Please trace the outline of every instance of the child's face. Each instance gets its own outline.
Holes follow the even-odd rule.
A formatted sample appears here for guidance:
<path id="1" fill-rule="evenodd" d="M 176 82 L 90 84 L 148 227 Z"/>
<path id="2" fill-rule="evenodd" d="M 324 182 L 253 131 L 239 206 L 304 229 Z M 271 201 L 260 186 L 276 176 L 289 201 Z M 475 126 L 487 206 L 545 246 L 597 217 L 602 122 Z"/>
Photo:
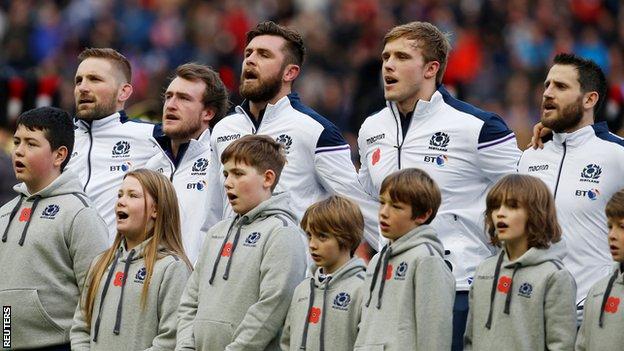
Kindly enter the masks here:
<path id="1" fill-rule="evenodd" d="M 271 187 L 272 183 L 266 175 L 267 171 L 263 174 L 259 173 L 256 168 L 240 162 L 236 164 L 233 159 L 225 162 L 223 171 L 225 178 L 224 185 L 229 202 L 235 213 L 243 215 L 251 210 L 271 196 Z"/>
<path id="2" fill-rule="evenodd" d="M 527 242 L 526 231 L 527 213 L 525 209 L 513 201 L 503 201 L 500 207 L 492 211 L 491 217 L 498 239 L 505 242 L 506 245 L 513 245 L 517 243 Z"/>
<path id="3" fill-rule="evenodd" d="M 314 233 L 306 232 L 309 242 L 309 248 L 311 256 L 317 266 L 323 267 L 324 273 L 332 273 L 334 272 L 350 259 L 350 253 L 347 249 L 341 250 L 338 242 L 335 236 L 323 233 Z"/>
<path id="4" fill-rule="evenodd" d="M 609 217 L 607 220 L 608 228 L 609 228 L 608 239 L 611 253 L 614 261 L 620 262 L 624 262 L 624 218 L 613 218 Z"/>
<path id="5" fill-rule="evenodd" d="M 379 219 L 382 235 L 392 241 L 401 237 L 421 224 L 418 219 L 412 219 L 412 208 L 411 204 L 400 202 L 393 202 L 388 192 L 387 191 L 380 195 L 380 200 Z"/>
<path id="6" fill-rule="evenodd" d="M 43 130 L 31 130 L 19 124 L 13 138 L 14 146 L 12 154 L 13 167 L 17 180 L 24 182 L 31 193 L 37 192 L 46 186 L 60 174 L 60 166 L 64 159 L 60 153 L 60 148 L 56 150 L 51 150 L 51 145 L 45 137 Z"/>
<path id="7" fill-rule="evenodd" d="M 123 181 L 121 187 L 118 192 L 118 198 L 116 206 L 116 215 L 117 231 L 123 235 L 127 241 L 139 242 L 143 240 L 144 230 L 144 222 L 148 231 L 152 228 L 157 215 L 155 203 L 151 195 L 144 191 L 140 183 L 135 177 L 127 176 Z M 148 209 L 146 212 L 146 204 Z M 148 217 L 146 224 L 146 216 Z"/>

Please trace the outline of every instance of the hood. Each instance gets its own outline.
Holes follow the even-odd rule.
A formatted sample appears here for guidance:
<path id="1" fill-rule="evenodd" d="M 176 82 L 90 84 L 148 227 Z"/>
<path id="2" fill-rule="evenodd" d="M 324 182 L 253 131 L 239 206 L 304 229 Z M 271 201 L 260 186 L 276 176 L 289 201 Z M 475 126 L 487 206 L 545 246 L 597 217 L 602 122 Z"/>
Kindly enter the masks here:
<path id="1" fill-rule="evenodd" d="M 26 197 L 26 198 L 35 197 L 45 198 L 55 196 L 69 194 L 75 194 L 77 193 L 86 196 L 83 191 L 79 180 L 76 174 L 70 170 L 66 170 L 46 187 L 38 192 L 33 194 L 29 192 L 25 183 L 20 183 L 14 186 L 14 190 L 18 193 Z"/>
<path id="2" fill-rule="evenodd" d="M 561 242 L 546 249 L 531 248 L 519 258 L 513 261 L 510 261 L 505 249 L 502 250 L 505 252 L 502 263 L 503 267 L 513 269 L 517 264 L 521 267 L 533 266 L 538 265 L 547 261 L 561 261 L 566 255 L 566 248 L 564 243 Z"/>
<path id="3" fill-rule="evenodd" d="M 614 265 L 614 270 L 608 281 L 602 300 L 600 312 L 599 319 L 598 323 L 600 328 L 604 328 L 604 316 L 605 310 L 611 310 L 611 306 L 617 306 L 615 301 L 611 301 L 615 299 L 610 296 L 614 283 L 624 284 L 624 274 L 622 274 L 624 270 L 624 263 L 616 262 Z"/>
<path id="4" fill-rule="evenodd" d="M 134 251 L 131 259 L 131 263 L 133 263 L 144 258 L 145 256 L 145 251 L 147 247 L 152 241 L 153 237 L 150 237 L 141 243 L 130 250 L 126 250 L 126 242 L 124 238 L 118 248 L 118 252 L 120 252 L 120 262 L 126 262 L 131 252 Z M 167 251 L 167 250 L 163 244 L 159 244 L 158 251 L 163 253 Z"/>
<path id="5" fill-rule="evenodd" d="M 391 249 L 390 257 L 393 257 L 422 244 L 427 244 L 438 254 L 443 258 L 444 252 L 443 246 L 435 230 L 429 225 L 422 225 L 413 229 L 409 232 L 393 242 L 388 249 Z"/>
<path id="6" fill-rule="evenodd" d="M 369 288 L 369 297 L 365 305 L 369 307 L 372 297 L 372 295 L 378 279 L 380 283 L 377 299 L 376 309 L 380 309 L 382 304 L 383 295 L 386 279 L 383 278 L 388 269 L 390 258 L 391 258 L 420 245 L 426 245 L 432 254 L 436 254 L 443 258 L 444 251 L 443 246 L 437 235 L 436 231 L 429 225 L 422 225 L 415 228 L 392 243 L 383 247 L 375 266 L 371 284 Z"/>
<path id="7" fill-rule="evenodd" d="M 290 197 L 288 193 L 285 192 L 281 193 L 276 193 L 269 199 L 260 203 L 259 205 L 244 215 L 238 215 L 232 220 L 219 252 L 223 252 L 233 231 L 235 231 L 234 237 L 230 247 L 223 279 L 228 281 L 229 277 L 231 264 L 240 238 L 240 234 L 243 226 L 247 224 L 252 223 L 259 219 L 269 216 L 275 216 L 283 221 L 287 225 L 285 217 L 294 223 L 298 223 L 294 214 L 290 209 Z M 211 286 L 216 276 L 216 272 L 223 255 L 217 255 L 209 281 Z"/>
<path id="8" fill-rule="evenodd" d="M 8 232 L 12 222 L 25 199 L 33 199 L 29 214 L 36 211 L 38 203 L 44 198 L 68 194 L 75 194 L 86 207 L 87 203 L 83 198 L 87 198 L 77 177 L 72 171 L 68 170 L 63 172 L 45 188 L 34 194 L 30 194 L 25 183 L 16 184 L 13 189 L 20 194 L 19 200 L 12 210 L 9 218 L 9 222 L 2 236 L 2 243 L 7 241 Z M 20 236 L 19 245 L 23 246 L 31 221 L 33 216 L 29 216 Z"/>
<path id="9" fill-rule="evenodd" d="M 348 278 L 353 276 L 366 270 L 366 266 L 363 260 L 357 257 L 353 257 L 346 263 L 335 272 L 326 276 L 331 276 L 331 282 L 334 283 Z M 317 282 L 316 287 L 325 289 L 329 284 L 325 284 L 325 282 L 330 282 L 324 276 L 322 277 L 319 267 L 313 264 L 310 268 L 310 271 L 314 281 Z"/>
<path id="10" fill-rule="evenodd" d="M 280 215 L 289 219 L 294 223 L 298 223 L 296 216 L 291 210 L 291 198 L 288 192 L 281 192 L 277 193 L 274 193 L 272 197 L 262 202 L 256 207 L 245 214 L 237 216 L 235 220 L 235 226 L 242 222 L 245 223 L 250 223 L 255 221 L 262 217 L 277 215 Z"/>

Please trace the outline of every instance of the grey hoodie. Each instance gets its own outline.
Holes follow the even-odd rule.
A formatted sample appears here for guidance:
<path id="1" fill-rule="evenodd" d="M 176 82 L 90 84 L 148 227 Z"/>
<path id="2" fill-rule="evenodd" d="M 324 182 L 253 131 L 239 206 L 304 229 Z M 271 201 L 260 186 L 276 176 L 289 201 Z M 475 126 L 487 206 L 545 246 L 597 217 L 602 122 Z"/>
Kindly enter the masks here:
<path id="1" fill-rule="evenodd" d="M 563 266 L 561 259 L 564 254 L 564 246 L 558 245 L 549 249 L 530 248 L 524 255 L 514 261 L 509 261 L 505 249 L 498 255 L 488 258 L 478 267 L 469 295 L 469 312 L 464 340 L 464 350 L 525 350 L 529 351 L 546 350 L 573 350 L 576 332 L 575 283 L 573 277 Z"/>
<path id="2" fill-rule="evenodd" d="M 94 303 L 91 325 L 88 329 L 83 311 L 79 305 L 76 309 L 73 326 L 70 333 L 72 350 L 172 350 L 175 346 L 177 318 L 176 313 L 183 289 L 191 272 L 185 262 L 162 247 L 158 249 L 161 256 L 155 263 L 144 309 L 142 309 L 141 300 L 144 282 L 147 273 L 145 267 L 144 250 L 151 238 L 129 251 L 125 250 L 125 241 L 120 244 L 114 260 L 104 273 Z"/>
<path id="3" fill-rule="evenodd" d="M 11 306 L 11 345 L 13 349 L 27 349 L 69 343 L 69 331 L 72 319 L 89 266 L 93 258 L 107 247 L 108 229 L 84 193 L 76 176 L 70 171 L 65 171 L 49 185 L 37 193 L 30 195 L 25 184 L 18 184 L 14 188 L 20 195 L 0 208 L 0 299 L 0 306 Z"/>
<path id="4" fill-rule="evenodd" d="M 617 262 L 611 275 L 597 282 L 590 290 L 587 296 L 584 307 L 584 316 L 582 324 L 577 337 L 576 348 L 577 351 L 593 350 L 620 350 L 624 348 L 624 263 Z"/>
<path id="5" fill-rule="evenodd" d="M 360 258 L 353 258 L 332 274 L 323 278 L 315 265 L 310 268 L 313 276 L 302 282 L 295 290 L 290 306 L 282 334 L 281 343 L 282 350 L 336 350 L 353 350 L 360 317 L 360 306 L 362 298 L 362 288 L 364 280 L 365 264 Z"/>
<path id="6" fill-rule="evenodd" d="M 283 325 L 294 289 L 304 278 L 306 266 L 305 248 L 301 239 L 302 234 L 293 215 L 289 210 L 289 196 L 285 193 L 275 195 L 244 215 L 222 221 L 209 230 L 194 271 L 191 275 L 183 294 L 178 312 L 178 336 L 176 350 L 279 350 L 279 331 Z"/>
<path id="7" fill-rule="evenodd" d="M 366 272 L 365 289 L 358 335 L 355 344 L 355 350 L 367 351 L 378 350 L 410 350 L 415 351 L 434 350 L 439 351 L 450 350 L 452 335 L 452 311 L 455 294 L 455 279 L 443 259 L 444 249 L 433 227 L 425 224 L 414 229 L 385 247 L 372 259 Z"/>

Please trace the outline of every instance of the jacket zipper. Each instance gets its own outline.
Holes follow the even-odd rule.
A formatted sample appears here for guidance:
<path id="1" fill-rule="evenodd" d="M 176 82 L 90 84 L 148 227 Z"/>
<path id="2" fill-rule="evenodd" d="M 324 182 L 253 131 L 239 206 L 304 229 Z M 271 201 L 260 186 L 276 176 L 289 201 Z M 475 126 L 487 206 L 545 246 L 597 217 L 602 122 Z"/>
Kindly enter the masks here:
<path id="1" fill-rule="evenodd" d="M 563 165 L 566 154 L 567 149 L 566 146 L 566 142 L 563 142 L 562 147 L 563 145 L 563 154 L 559 167 L 558 174 L 555 185 L 554 194 L 553 192 L 554 197 L 555 199 L 557 195 L 557 191 L 559 183 Z"/>
<path id="2" fill-rule="evenodd" d="M 89 141 L 89 148 L 87 158 L 87 168 L 88 174 L 87 179 L 84 186 L 83 190 L 86 194 L 86 190 L 88 185 L 90 181 L 91 173 L 91 154 L 92 150 L 93 140 L 91 129 L 92 128 L 88 127 Z"/>

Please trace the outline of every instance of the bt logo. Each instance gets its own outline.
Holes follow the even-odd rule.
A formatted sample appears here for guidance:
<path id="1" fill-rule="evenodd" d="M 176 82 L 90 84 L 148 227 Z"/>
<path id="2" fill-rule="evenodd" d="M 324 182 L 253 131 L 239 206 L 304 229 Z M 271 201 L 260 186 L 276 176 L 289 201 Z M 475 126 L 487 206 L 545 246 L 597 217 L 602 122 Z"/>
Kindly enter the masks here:
<path id="1" fill-rule="evenodd" d="M 195 183 L 187 183 L 187 189 L 195 189 L 199 191 L 203 191 L 206 187 L 207 185 L 206 181 L 203 180 Z"/>
<path id="2" fill-rule="evenodd" d="M 594 189 L 585 190 L 577 189 L 575 192 L 575 196 L 580 197 L 586 197 L 593 201 L 598 199 L 600 192 L 598 189 L 592 188 Z"/>
<path id="3" fill-rule="evenodd" d="M 121 171 L 125 173 L 125 172 L 129 171 L 132 167 L 132 166 L 131 162 L 124 162 L 124 163 L 120 165 L 116 165 L 110 166 L 110 171 L 112 172 L 117 171 Z"/>
<path id="4" fill-rule="evenodd" d="M 448 157 L 445 155 L 439 155 L 437 156 L 425 156 L 424 158 L 424 162 L 433 164 L 439 167 L 444 167 L 447 162 L 448 162 Z"/>

